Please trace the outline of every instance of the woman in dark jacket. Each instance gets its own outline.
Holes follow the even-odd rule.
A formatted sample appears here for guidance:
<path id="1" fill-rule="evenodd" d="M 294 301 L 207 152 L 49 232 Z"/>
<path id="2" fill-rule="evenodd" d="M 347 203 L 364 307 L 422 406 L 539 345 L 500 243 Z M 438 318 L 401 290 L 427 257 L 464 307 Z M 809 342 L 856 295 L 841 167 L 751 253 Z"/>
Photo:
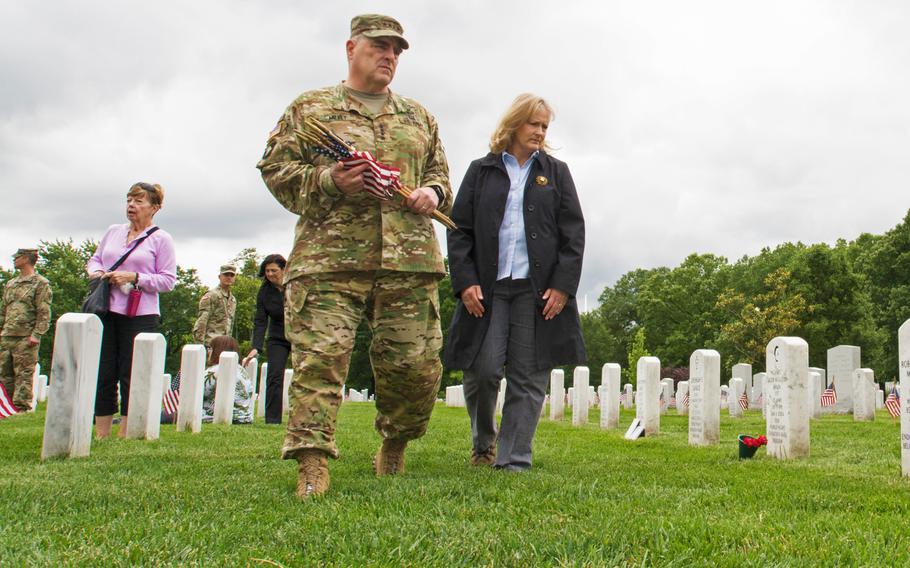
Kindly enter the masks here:
<path id="1" fill-rule="evenodd" d="M 471 163 L 457 195 L 451 216 L 459 228 L 448 233 L 448 253 L 453 289 L 458 299 L 445 351 L 447 367 L 464 370 L 464 395 L 472 426 L 472 463 L 517 471 L 531 467 L 531 447 L 552 367 L 585 362 L 585 353 L 575 296 L 581 273 L 584 245 L 584 218 L 568 165 L 547 154 L 546 133 L 554 112 L 542 98 L 524 93 L 515 99 L 492 136 L 490 154 Z M 501 377 L 508 381 L 498 438 L 494 413 Z"/>
<path id="2" fill-rule="evenodd" d="M 252 349 L 243 362 L 243 367 L 262 351 L 267 328 L 268 328 L 267 373 L 265 399 L 265 423 L 270 424 L 280 424 L 282 420 L 283 392 L 284 373 L 290 350 L 290 344 L 284 336 L 284 297 L 283 272 L 287 261 L 281 254 L 270 254 L 260 264 L 259 275 L 263 282 L 258 292 L 254 322 Z"/>

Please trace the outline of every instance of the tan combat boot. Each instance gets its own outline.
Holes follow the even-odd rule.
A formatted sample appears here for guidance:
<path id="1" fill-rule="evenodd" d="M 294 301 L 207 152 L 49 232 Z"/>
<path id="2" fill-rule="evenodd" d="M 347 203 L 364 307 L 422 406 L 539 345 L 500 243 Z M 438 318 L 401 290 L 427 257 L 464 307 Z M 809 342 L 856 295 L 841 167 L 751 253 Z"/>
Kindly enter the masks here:
<path id="1" fill-rule="evenodd" d="M 324 494 L 328 489 L 330 484 L 326 452 L 314 449 L 308 449 L 302 451 L 297 457 L 299 465 L 296 495 L 301 499 L 306 499 Z"/>
<path id="2" fill-rule="evenodd" d="M 486 450 L 479 452 L 473 449 L 471 454 L 470 463 L 476 466 L 491 466 L 494 464 L 496 456 L 496 448 L 495 445 Z"/>
<path id="3" fill-rule="evenodd" d="M 375 471 L 377 476 L 392 475 L 403 473 L 405 469 L 405 463 L 404 452 L 407 444 L 407 440 L 400 440 L 384 439 L 382 444 L 374 460 Z"/>

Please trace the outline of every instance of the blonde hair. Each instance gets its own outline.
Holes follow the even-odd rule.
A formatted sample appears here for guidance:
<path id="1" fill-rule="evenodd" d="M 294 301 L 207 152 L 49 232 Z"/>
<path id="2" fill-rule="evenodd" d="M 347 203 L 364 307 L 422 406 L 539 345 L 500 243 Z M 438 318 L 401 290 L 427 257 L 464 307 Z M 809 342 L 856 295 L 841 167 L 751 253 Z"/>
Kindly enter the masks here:
<path id="1" fill-rule="evenodd" d="M 144 182 L 138 182 L 133 184 L 127 194 L 127 197 L 135 197 L 139 195 L 146 195 L 149 199 L 150 204 L 162 207 L 164 199 L 164 189 L 158 184 L 151 184 Z"/>
<path id="2" fill-rule="evenodd" d="M 508 149 L 512 142 L 515 133 L 522 125 L 526 124 L 539 109 L 545 110 L 549 115 L 551 121 L 554 117 L 554 112 L 551 106 L 541 97 L 528 93 L 524 93 L 517 96 L 502 117 L 491 137 L 490 148 L 492 152 L 499 153 Z M 544 139 L 543 150 L 551 153 L 552 147 Z"/>

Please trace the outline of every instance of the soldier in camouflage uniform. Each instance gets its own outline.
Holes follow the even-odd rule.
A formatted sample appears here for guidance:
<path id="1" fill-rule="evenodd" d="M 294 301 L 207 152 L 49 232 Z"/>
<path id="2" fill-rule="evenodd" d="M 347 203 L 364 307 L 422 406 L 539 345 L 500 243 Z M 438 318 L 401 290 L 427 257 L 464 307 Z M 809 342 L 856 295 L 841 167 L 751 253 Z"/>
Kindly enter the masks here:
<path id="1" fill-rule="evenodd" d="M 194 340 L 210 348 L 211 340 L 218 336 L 232 336 L 233 326 L 237 303 L 236 299 L 230 291 L 234 283 L 237 270 L 233 264 L 221 265 L 219 276 L 219 287 L 208 290 L 200 299 L 197 318 L 193 330 Z"/>
<path id="2" fill-rule="evenodd" d="M 48 280 L 34 270 L 38 258 L 37 249 L 20 249 L 13 256 L 15 269 L 20 273 L 5 284 L 0 307 L 0 380 L 9 395 L 16 410 L 20 412 L 31 410 L 33 395 L 33 379 L 41 337 L 47 332 L 50 325 L 52 292 Z"/>
<path id="3" fill-rule="evenodd" d="M 452 202 L 447 163 L 435 119 L 420 104 L 389 91 L 401 51 L 408 48 L 400 23 L 387 16 L 365 15 L 352 18 L 350 39 L 346 44 L 349 72 L 343 84 L 304 93 L 289 106 L 270 135 L 259 168 L 270 192 L 285 208 L 299 216 L 293 249 L 286 269 L 285 337 L 291 342 L 294 379 L 290 391 L 290 421 L 282 450 L 283 458 L 299 460 L 298 497 L 322 494 L 329 486 L 326 456 L 336 457 L 335 424 L 358 325 L 365 316 L 373 332 L 370 354 L 375 380 L 377 414 L 375 425 L 383 441 L 374 463 L 377 476 L 403 472 L 405 445 L 425 433 L 439 387 L 441 337 L 437 283 L 446 273 L 430 215 L 435 207 L 448 212 Z M 305 127 L 304 118 L 315 117 L 361 151 L 369 151 L 378 161 L 400 168 L 402 185 L 415 189 L 409 198 L 379 201 L 364 192 L 363 165 L 347 168 L 313 151 L 294 132 Z"/>

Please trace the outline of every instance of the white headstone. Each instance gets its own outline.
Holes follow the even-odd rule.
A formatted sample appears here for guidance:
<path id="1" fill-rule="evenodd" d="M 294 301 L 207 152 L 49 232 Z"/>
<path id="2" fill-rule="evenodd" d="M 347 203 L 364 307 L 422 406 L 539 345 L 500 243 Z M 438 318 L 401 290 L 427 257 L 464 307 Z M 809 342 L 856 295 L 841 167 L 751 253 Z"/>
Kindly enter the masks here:
<path id="1" fill-rule="evenodd" d="M 252 394 L 250 407 L 251 415 L 254 421 L 257 415 L 262 415 L 257 412 L 256 396 L 258 396 L 256 392 L 258 373 L 258 363 L 255 358 L 251 358 L 244 367 L 251 384 Z"/>
<path id="2" fill-rule="evenodd" d="M 730 380 L 728 405 L 730 417 L 739 418 L 743 416 L 743 409 L 741 405 L 740 400 L 744 392 L 745 385 L 742 379 L 738 377 L 732 377 Z"/>
<path id="3" fill-rule="evenodd" d="M 567 404 L 570 409 L 575 407 L 574 406 L 574 397 L 575 399 L 574 391 L 574 387 L 569 387 L 567 390 L 566 400 L 567 398 Z"/>
<path id="4" fill-rule="evenodd" d="M 826 386 L 826 372 L 824 368 L 814 367 L 809 367 L 808 370 L 810 383 L 808 391 L 809 399 L 809 405 L 811 418 L 818 418 L 824 409 L 821 405 L 820 398 L 822 393 Z M 815 384 L 811 375 L 813 372 L 818 373 L 820 377 L 821 389 L 816 397 L 814 392 Z M 816 415 L 815 407 L 817 404 L 819 408 L 819 413 Z M 818 400 L 814 402 L 813 397 Z"/>
<path id="5" fill-rule="evenodd" d="M 564 372 L 560 369 L 555 369 L 551 371 L 550 382 L 550 420 L 562 420 L 564 416 L 565 393 Z"/>
<path id="6" fill-rule="evenodd" d="M 728 407 L 728 403 L 730 398 L 730 390 L 728 385 L 721 385 L 719 388 L 720 395 L 719 404 L 719 408 L 724 409 Z"/>
<path id="7" fill-rule="evenodd" d="M 237 352 L 221 352 L 219 360 L 219 365 L 216 377 L 216 386 L 212 424 L 232 424 L 234 397 L 238 378 L 239 358 Z"/>
<path id="8" fill-rule="evenodd" d="M 506 391 L 507 387 L 507 381 L 505 377 L 500 380 L 500 385 L 499 390 L 497 395 L 496 410 L 497 414 L 501 415 L 504 404 Z"/>
<path id="9" fill-rule="evenodd" d="M 47 400 L 48 392 L 48 379 L 47 375 L 41 374 L 39 377 L 39 387 L 38 402 L 44 402 Z"/>
<path id="10" fill-rule="evenodd" d="M 899 327 L 898 336 L 899 349 L 898 354 L 898 368 L 899 392 L 901 411 L 900 419 L 901 427 L 901 459 L 903 476 L 910 476 L 910 318 Z"/>
<path id="11" fill-rule="evenodd" d="M 369 391 L 368 387 L 360 390 L 362 398 L 362 400 L 365 402 L 370 400 Z M 286 409 L 287 411 L 287 406 Z"/>
<path id="12" fill-rule="evenodd" d="M 837 413 L 848 413 L 853 411 L 852 384 L 855 370 L 862 367 L 861 362 L 861 350 L 859 346 L 842 345 L 827 349 L 827 380 L 834 383 L 837 395 L 837 403 L 832 410 Z"/>
<path id="13" fill-rule="evenodd" d="M 176 432 L 187 431 L 198 434 L 201 430 L 205 366 L 207 353 L 205 347 L 200 344 L 188 344 L 183 347 L 181 356 L 180 385 L 180 393 L 178 409 L 176 420 Z"/>
<path id="14" fill-rule="evenodd" d="M 876 410 L 881 410 L 884 406 L 884 391 L 880 388 L 876 390 L 875 394 L 876 398 Z"/>
<path id="15" fill-rule="evenodd" d="M 259 398 L 257 402 L 257 410 L 259 415 L 265 417 L 266 394 L 267 386 L 268 362 L 261 363 L 259 375 Z"/>
<path id="16" fill-rule="evenodd" d="M 649 356 L 639 358 L 636 368 L 636 373 L 638 385 L 638 389 L 641 394 L 641 406 L 639 416 L 642 422 L 646 436 L 653 436 L 659 434 L 660 428 L 660 397 L 661 393 L 660 376 L 660 360 L 656 357 Z"/>
<path id="17" fill-rule="evenodd" d="M 810 412 L 808 406 L 808 345 L 803 339 L 795 337 L 777 337 L 769 343 L 766 352 L 766 362 L 767 376 L 765 383 L 765 395 L 768 406 L 767 421 L 768 455 L 780 459 L 805 457 L 809 455 L 810 447 Z"/>
<path id="18" fill-rule="evenodd" d="M 852 390 L 853 390 L 854 410 L 854 421 L 874 421 L 875 415 L 875 400 L 874 396 L 876 388 L 874 380 L 874 373 L 871 369 L 861 368 L 854 371 Z"/>
<path id="19" fill-rule="evenodd" d="M 354 389 L 350 389 L 348 399 L 351 402 L 363 402 L 362 394 L 358 390 Z"/>
<path id="20" fill-rule="evenodd" d="M 693 352 L 690 358 L 689 395 L 690 399 L 689 408 L 689 444 L 699 446 L 717 444 L 719 440 L 720 408 L 720 355 L 716 350 L 700 349 Z"/>
<path id="21" fill-rule="evenodd" d="M 36 408 L 39 397 L 40 389 L 40 380 L 41 368 L 40 363 L 36 363 L 33 371 L 32 380 L 32 394 L 31 405 L 29 411 L 33 412 Z M 8 393 L 11 398 L 13 393 Z"/>
<path id="22" fill-rule="evenodd" d="M 688 404 L 686 399 L 689 389 L 689 381 L 681 381 L 678 385 L 676 396 L 677 412 L 678 415 L 688 415 Z"/>
<path id="23" fill-rule="evenodd" d="M 603 365 L 602 370 L 600 400 L 601 398 L 600 417 L 600 424 L 601 428 L 616 428 L 619 424 L 620 402 L 619 403 L 621 372 L 620 365 L 613 363 L 608 363 Z"/>
<path id="24" fill-rule="evenodd" d="M 587 405 L 589 409 L 594 406 L 597 402 L 597 397 L 595 389 L 593 385 L 589 385 L 587 391 L 587 397 L 586 399 L 588 404 Z"/>
<path id="25" fill-rule="evenodd" d="M 50 395 L 48 401 L 41 455 L 42 460 L 54 457 L 84 457 L 89 455 L 90 449 L 101 345 L 102 325 L 100 319 L 93 314 L 66 313 L 57 320 L 51 371 Z"/>
<path id="26" fill-rule="evenodd" d="M 572 424 L 576 426 L 587 424 L 589 415 L 589 406 L 588 399 L 590 379 L 588 366 L 576 366 L 573 373 L 574 396 L 572 410 Z"/>
<path id="27" fill-rule="evenodd" d="M 732 371 L 732 376 L 743 379 L 744 391 L 748 397 L 752 389 L 753 383 L 752 365 L 745 363 L 734 364 Z M 752 400 L 749 401 L 751 404 Z"/>
<path id="28" fill-rule="evenodd" d="M 289 412 L 289 392 L 290 386 L 293 381 L 293 369 L 285 369 L 283 377 L 282 416 Z"/>
<path id="29" fill-rule="evenodd" d="M 160 418 L 162 403 L 162 387 L 166 350 L 166 340 L 161 333 L 139 333 L 134 340 L 129 399 L 129 418 L 127 423 L 126 438 L 154 440 L 158 439 L 160 430 Z"/>
<path id="30" fill-rule="evenodd" d="M 635 394 L 633 385 L 630 383 L 626 383 L 623 387 L 626 395 L 623 402 L 623 407 L 626 409 L 631 409 L 634 404 Z"/>
<path id="31" fill-rule="evenodd" d="M 455 385 L 453 386 L 446 387 L 445 405 L 449 407 L 464 407 L 463 385 Z M 351 390 L 352 393 L 356 391 Z"/>
<path id="32" fill-rule="evenodd" d="M 667 414 L 674 391 L 674 382 L 672 378 L 664 378 L 660 380 L 661 397 L 662 403 L 660 406 L 660 414 Z"/>
<path id="33" fill-rule="evenodd" d="M 753 395 L 754 399 L 757 403 L 757 408 L 761 409 L 764 416 L 766 407 L 763 394 L 764 392 L 763 387 L 766 374 L 767 373 L 761 372 L 753 374 Z"/>

